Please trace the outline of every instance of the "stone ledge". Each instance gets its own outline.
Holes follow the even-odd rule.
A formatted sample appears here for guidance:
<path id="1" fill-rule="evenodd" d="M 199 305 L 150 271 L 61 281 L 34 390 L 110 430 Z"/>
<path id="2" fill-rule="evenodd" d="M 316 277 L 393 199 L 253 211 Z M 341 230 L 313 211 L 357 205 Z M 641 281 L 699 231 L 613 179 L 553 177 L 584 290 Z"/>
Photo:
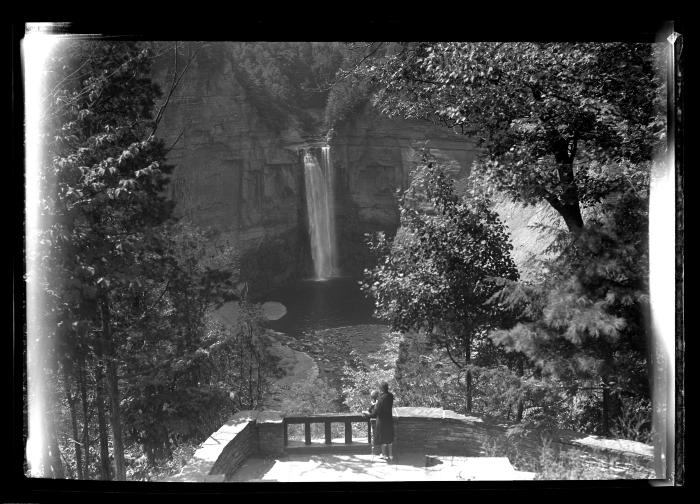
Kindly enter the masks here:
<path id="1" fill-rule="evenodd" d="M 246 459 L 255 453 L 264 454 L 282 454 L 285 450 L 283 436 L 284 415 L 278 411 L 258 411 L 248 410 L 237 413 L 199 447 L 192 458 L 178 475 L 171 477 L 167 481 L 213 482 L 222 481 L 235 472 Z M 510 442 L 506 436 L 507 426 L 474 416 L 467 416 L 439 408 L 415 407 L 398 407 L 393 410 L 395 418 L 396 451 L 421 447 L 431 453 L 473 457 L 485 455 L 485 448 L 492 439 Z M 612 468 L 631 459 L 646 466 L 653 466 L 653 447 L 641 443 L 627 440 L 607 439 L 575 432 L 562 430 L 550 433 L 553 448 L 557 450 L 572 450 L 604 467 Z M 537 455 L 540 445 L 535 436 L 519 438 L 519 446 L 527 452 Z M 358 446 L 352 446 L 351 451 L 369 449 L 369 445 Z M 341 447 L 324 447 L 322 450 L 341 451 Z"/>
<path id="2" fill-rule="evenodd" d="M 282 423 L 284 419 L 283 413 L 279 411 L 260 411 L 257 417 L 256 422 L 258 425 L 263 424 L 271 424 Z"/>
<path id="3" fill-rule="evenodd" d="M 652 446 L 639 442 L 629 440 L 600 438 L 599 436 L 590 435 L 584 438 L 574 439 L 569 441 L 574 446 L 625 455 L 631 457 L 640 457 L 653 459 L 654 455 L 654 451 Z M 562 443 L 567 442 L 569 440 L 561 440 Z"/>
<path id="4" fill-rule="evenodd" d="M 477 423 L 484 424 L 484 420 L 482 418 L 475 416 L 466 416 L 455 412 L 451 410 L 445 410 L 441 408 L 421 407 L 395 407 L 393 410 L 394 418 L 399 419 L 404 418 L 408 419 L 412 418 L 425 419 L 458 420 L 467 423 Z"/>
<path id="5" fill-rule="evenodd" d="M 475 416 L 467 416 L 439 408 L 415 407 L 395 407 L 394 412 L 397 449 L 401 449 L 403 444 L 414 446 L 419 443 L 433 450 L 456 452 L 462 451 L 474 455 L 482 453 L 485 443 L 492 439 L 499 439 L 509 442 L 506 435 L 509 425 L 494 422 Z M 633 459 L 646 466 L 652 466 L 654 461 L 653 447 L 640 442 L 618 439 L 608 439 L 566 430 L 551 432 L 549 436 L 555 449 L 578 450 L 598 459 L 601 464 L 610 465 L 619 463 L 621 459 Z M 517 440 L 522 449 L 535 453 L 541 446 L 536 436 L 528 436 Z M 602 457 L 611 458 L 604 461 Z"/>
<path id="6" fill-rule="evenodd" d="M 177 475 L 170 477 L 165 481 L 211 482 L 224 481 L 226 474 L 230 468 L 224 466 L 229 459 L 233 461 L 237 459 L 236 455 L 229 453 L 231 449 L 238 448 L 230 444 L 235 442 L 237 437 L 248 427 L 255 422 L 260 412 L 251 410 L 245 410 L 237 413 L 218 430 L 206 439 L 195 452 L 193 456 Z M 240 446 L 243 452 L 256 451 L 250 447 Z M 250 441 L 255 435 L 249 435 L 244 441 Z M 215 474 L 211 474 L 216 467 Z"/>

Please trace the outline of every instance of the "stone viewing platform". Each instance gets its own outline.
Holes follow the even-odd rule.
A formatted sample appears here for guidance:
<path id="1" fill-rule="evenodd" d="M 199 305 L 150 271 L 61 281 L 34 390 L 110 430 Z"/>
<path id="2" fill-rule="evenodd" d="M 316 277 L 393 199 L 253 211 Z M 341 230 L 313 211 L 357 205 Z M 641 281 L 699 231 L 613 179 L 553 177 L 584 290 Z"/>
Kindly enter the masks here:
<path id="1" fill-rule="evenodd" d="M 312 455 L 294 454 L 276 458 L 251 457 L 226 481 L 235 482 L 326 482 L 379 481 L 501 481 L 532 480 L 536 474 L 531 472 L 515 471 L 506 457 L 428 457 L 420 453 L 411 452 L 403 454 L 395 463 L 387 463 L 378 457 L 368 454 L 318 454 Z M 438 461 L 432 465 L 425 465 L 428 459 Z"/>
<path id="2" fill-rule="evenodd" d="M 493 442 L 509 443 L 506 433 L 508 426 L 490 422 L 477 416 L 466 416 L 438 408 L 398 407 L 393 410 L 395 427 L 394 453 L 397 459 L 389 464 L 371 452 L 369 419 L 357 414 L 330 414 L 287 417 L 277 411 L 241 411 L 205 441 L 180 473 L 167 479 L 176 482 L 300 481 L 361 481 L 384 480 L 390 481 L 437 480 L 445 481 L 494 480 L 525 480 L 534 478 L 534 473 L 515 470 L 507 458 L 486 456 L 488 448 Z M 605 439 L 569 431 L 555 431 L 548 436 L 549 446 L 555 453 L 568 452 L 611 474 L 624 474 L 625 467 L 631 464 L 651 469 L 653 465 L 653 448 L 645 444 L 626 440 Z M 537 457 L 542 444 L 540 437 L 533 436 L 518 439 L 517 444 L 520 453 Z M 304 433 L 296 440 L 291 432 L 298 426 Z M 343 433 L 338 437 L 340 426 Z"/>

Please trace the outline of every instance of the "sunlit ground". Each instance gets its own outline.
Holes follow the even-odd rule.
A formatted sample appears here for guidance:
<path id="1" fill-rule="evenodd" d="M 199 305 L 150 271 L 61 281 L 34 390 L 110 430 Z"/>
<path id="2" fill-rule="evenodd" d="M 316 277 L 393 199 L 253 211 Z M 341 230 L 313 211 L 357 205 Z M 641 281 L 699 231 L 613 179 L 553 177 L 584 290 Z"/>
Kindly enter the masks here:
<path id="1" fill-rule="evenodd" d="M 536 473 L 516 471 L 506 457 L 439 457 L 442 463 L 426 467 L 426 458 L 424 453 L 406 453 L 398 455 L 396 462 L 388 463 L 378 456 L 368 454 L 295 454 L 280 458 L 251 457 L 227 480 L 233 482 L 253 481 L 308 482 L 394 481 L 495 481 L 532 480 Z"/>

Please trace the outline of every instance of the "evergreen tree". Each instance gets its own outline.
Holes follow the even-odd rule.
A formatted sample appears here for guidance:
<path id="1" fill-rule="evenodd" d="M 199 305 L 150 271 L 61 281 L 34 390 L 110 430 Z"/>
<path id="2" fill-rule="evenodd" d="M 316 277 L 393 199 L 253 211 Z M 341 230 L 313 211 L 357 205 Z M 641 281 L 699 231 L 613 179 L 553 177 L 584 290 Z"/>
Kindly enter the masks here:
<path id="1" fill-rule="evenodd" d="M 565 234 L 552 245 L 558 252 L 553 259 L 540 261 L 541 279 L 528 284 L 509 283 L 496 299 L 516 313 L 519 321 L 513 328 L 494 332 L 492 336 L 495 342 L 527 355 L 544 376 L 555 379 L 571 398 L 583 390 L 594 388 L 593 404 L 600 414 L 592 423 L 592 429 L 607 435 L 614 431 L 626 403 L 649 400 L 648 339 L 648 322 L 647 233 L 648 214 L 643 184 L 637 192 L 632 188 L 601 205 L 598 215 L 589 219 L 589 224 L 575 241 Z M 640 431 L 641 436 L 651 427 L 649 422 Z"/>
<path id="2" fill-rule="evenodd" d="M 117 479 L 125 479 L 119 379 L 119 356 L 120 336 L 114 329 L 115 308 L 124 292 L 138 287 L 151 269 L 159 238 L 151 231 L 169 218 L 171 206 L 162 195 L 170 167 L 164 164 L 165 150 L 162 142 L 149 135 L 153 128 L 151 109 L 160 92 L 150 79 L 150 53 L 137 43 L 108 43 L 77 40 L 63 43 L 48 66 L 51 93 L 47 96 L 46 119 L 47 164 L 41 168 L 43 229 L 39 253 L 42 268 L 35 280 L 45 285 L 46 307 L 49 312 L 47 334 L 37 335 L 43 338 L 58 336 L 57 354 L 50 357 L 67 364 L 65 379 L 76 378 L 78 369 L 72 362 L 83 362 L 87 350 L 95 356 L 98 382 L 94 385 L 100 393 L 104 389 L 109 400 L 109 411 Z M 104 460 L 106 439 L 103 430 L 101 437 Z M 94 400 L 102 402 L 99 392 Z"/>

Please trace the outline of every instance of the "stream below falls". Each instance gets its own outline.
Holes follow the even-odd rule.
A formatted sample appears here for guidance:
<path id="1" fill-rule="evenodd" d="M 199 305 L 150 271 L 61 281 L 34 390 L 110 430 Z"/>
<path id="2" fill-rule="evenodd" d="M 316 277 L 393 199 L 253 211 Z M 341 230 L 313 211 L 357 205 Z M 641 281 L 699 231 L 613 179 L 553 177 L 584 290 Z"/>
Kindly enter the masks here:
<path id="1" fill-rule="evenodd" d="M 339 390 L 344 366 L 347 362 L 351 349 L 355 351 L 361 359 L 380 350 L 382 345 L 390 336 L 387 326 L 373 316 L 373 302 L 365 297 L 359 287 L 357 279 L 346 277 L 335 277 L 323 281 L 303 280 L 277 290 L 266 296 L 266 300 L 283 304 L 286 308 L 286 314 L 277 320 L 269 320 L 266 325 L 277 334 L 279 344 L 275 351 L 282 360 L 287 375 L 277 382 L 278 386 L 266 401 L 266 407 L 283 410 L 293 406 L 286 396 L 294 387 L 298 389 L 320 377 L 324 379 L 329 386 Z"/>

